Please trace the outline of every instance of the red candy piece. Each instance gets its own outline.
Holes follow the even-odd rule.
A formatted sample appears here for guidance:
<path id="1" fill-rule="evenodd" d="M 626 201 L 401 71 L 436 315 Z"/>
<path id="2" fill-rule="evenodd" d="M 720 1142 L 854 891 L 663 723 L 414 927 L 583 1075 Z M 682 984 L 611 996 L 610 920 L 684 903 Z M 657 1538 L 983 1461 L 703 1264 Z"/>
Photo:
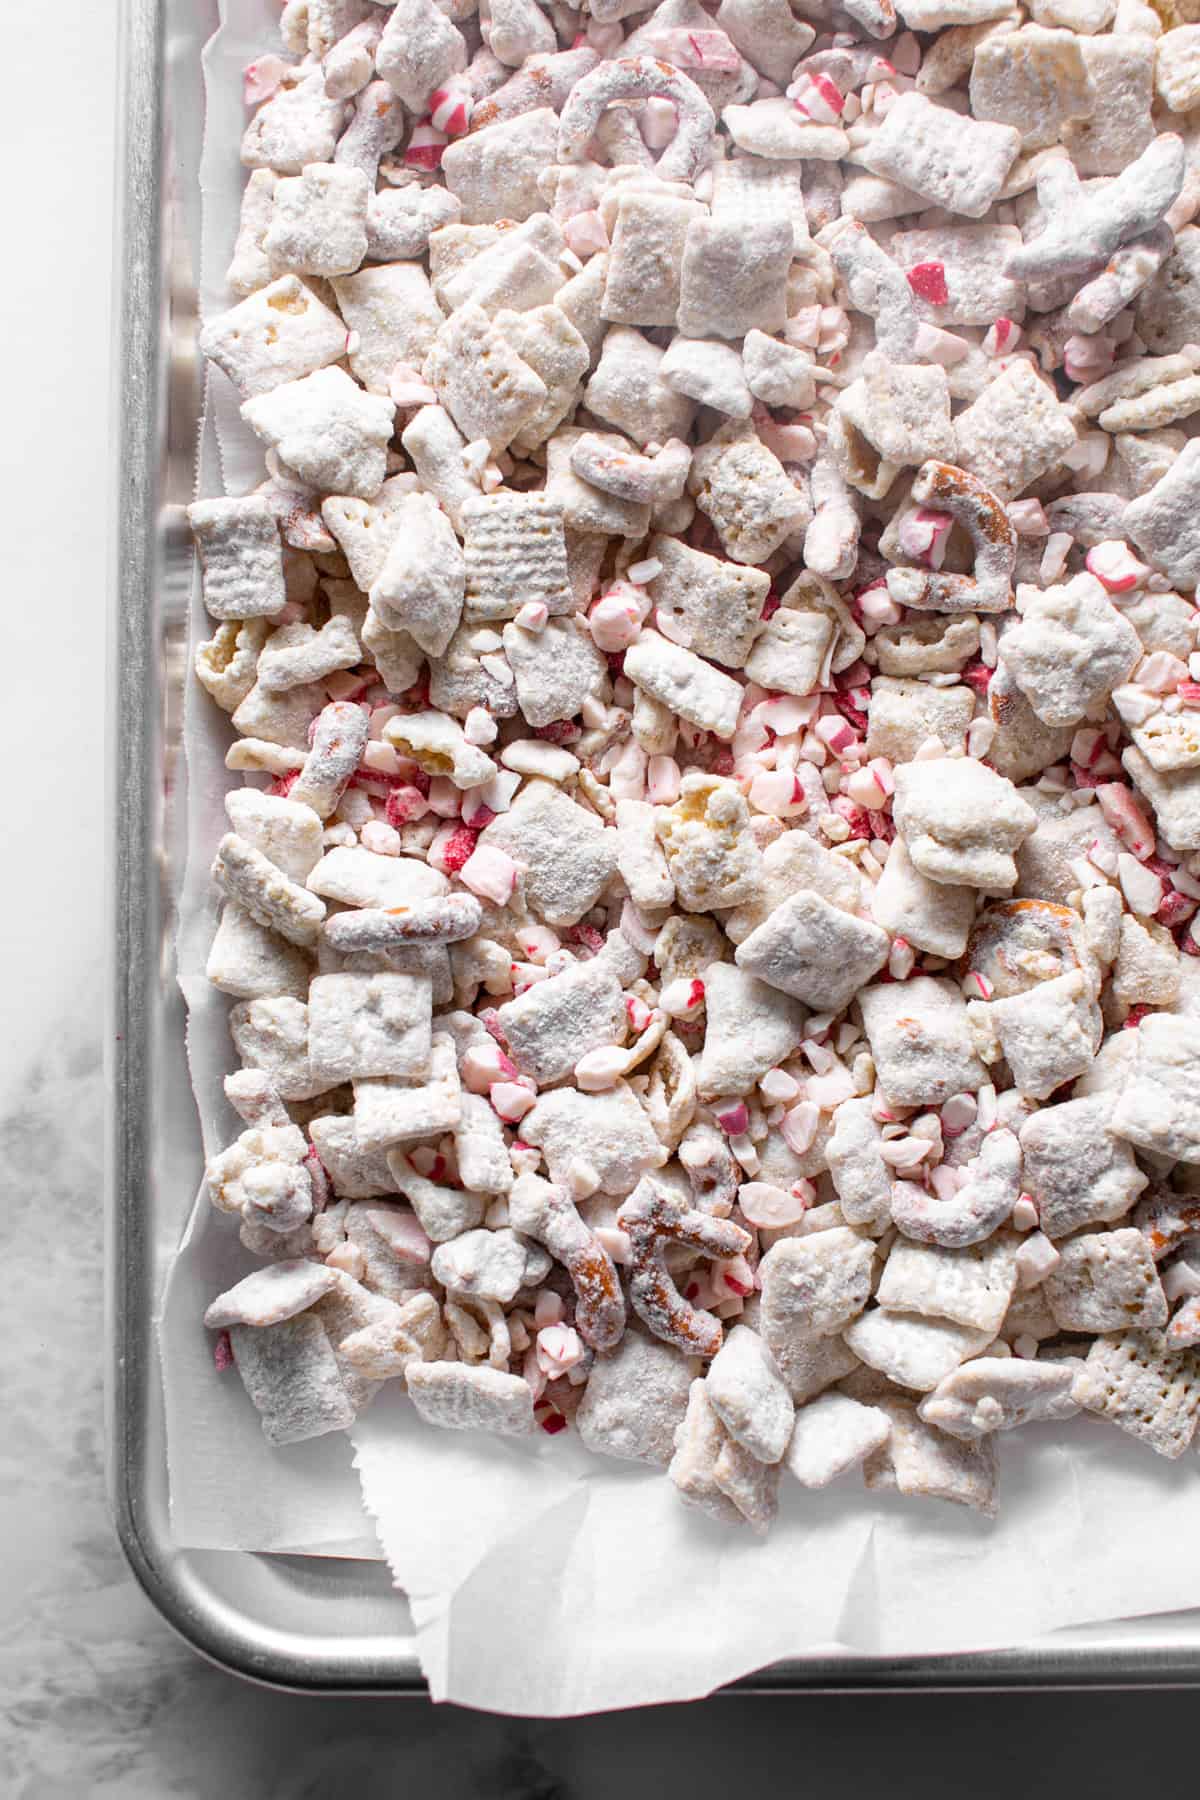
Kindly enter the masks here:
<path id="1" fill-rule="evenodd" d="M 929 261 L 916 265 L 907 272 L 907 279 L 912 289 L 918 296 L 935 305 L 944 305 L 948 300 L 948 290 L 946 282 L 944 264 L 939 261 Z"/>

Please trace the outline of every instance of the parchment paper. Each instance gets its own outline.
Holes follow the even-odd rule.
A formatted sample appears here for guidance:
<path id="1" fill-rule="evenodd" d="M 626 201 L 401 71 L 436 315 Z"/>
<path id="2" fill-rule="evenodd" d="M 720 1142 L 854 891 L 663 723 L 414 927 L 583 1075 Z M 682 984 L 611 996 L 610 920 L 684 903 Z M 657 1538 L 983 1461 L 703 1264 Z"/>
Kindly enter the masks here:
<path id="1" fill-rule="evenodd" d="M 200 1316 L 207 1301 L 251 1265 L 230 1223 L 199 1204 L 167 1283 L 162 1322 L 175 1528 L 181 1542 L 233 1549 L 298 1549 L 342 1555 L 379 1555 L 362 1507 L 372 1516 L 397 1585 L 409 1598 L 422 1662 L 434 1696 L 501 1712 L 553 1715 L 691 1698 L 781 1658 L 826 1652 L 910 1656 L 1013 1646 L 1061 1627 L 1200 1605 L 1200 1468 L 1193 1453 L 1170 1465 L 1111 1427 L 1085 1418 L 1000 1439 L 1001 1515 L 994 1523 L 947 1505 L 866 1492 L 854 1475 L 815 1495 L 784 1478 L 780 1517 L 768 1542 L 733 1532 L 684 1508 L 660 1472 L 590 1457 L 571 1434 L 519 1442 L 427 1429 L 395 1388 L 386 1388 L 349 1434 L 271 1452 L 237 1380 L 216 1378 Z M 223 824 L 227 730 L 192 685 L 186 714 L 191 858 L 179 942 L 180 978 L 190 1006 L 189 1055 L 206 1146 L 219 1147 L 238 1129 L 219 1086 L 232 1061 L 224 1002 L 202 979 L 216 913 L 206 869 Z M 240 69 L 258 52 L 277 48 L 277 0 L 222 0 L 222 28 L 204 53 L 208 98 L 203 174 L 202 311 L 227 306 L 223 278 L 236 230 L 239 195 Z M 261 455 L 222 376 L 213 375 L 199 460 L 200 492 L 243 491 L 260 479 Z M 193 642 L 209 629 L 193 596 Z"/>

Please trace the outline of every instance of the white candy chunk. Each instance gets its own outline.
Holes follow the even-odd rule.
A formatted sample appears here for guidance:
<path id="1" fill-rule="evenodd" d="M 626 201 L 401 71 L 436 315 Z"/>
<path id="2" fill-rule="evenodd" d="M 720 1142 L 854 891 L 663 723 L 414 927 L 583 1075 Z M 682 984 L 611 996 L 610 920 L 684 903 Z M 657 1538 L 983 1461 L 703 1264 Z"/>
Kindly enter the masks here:
<path id="1" fill-rule="evenodd" d="M 819 1396 L 797 1409 L 793 1433 L 784 1460 L 784 1467 L 806 1488 L 820 1488 L 859 1465 L 888 1441 L 892 1424 L 886 1412 L 837 1393 Z"/>
<path id="2" fill-rule="evenodd" d="M 351 494 L 370 500 L 383 484 L 395 409 L 391 400 L 364 393 L 341 368 L 324 368 L 246 401 L 242 408 L 243 417 L 297 475 L 323 493 Z"/>
<path id="3" fill-rule="evenodd" d="M 759 1461 L 767 1464 L 779 1462 L 788 1446 L 793 1424 L 794 1409 L 790 1394 L 763 1339 L 747 1327 L 739 1325 L 726 1335 L 723 1345 L 709 1367 L 706 1381 L 709 1402 L 729 1434 Z"/>
<path id="4" fill-rule="evenodd" d="M 460 1362 L 422 1362 L 411 1365 L 406 1373 L 406 1387 L 422 1420 L 445 1429 L 491 1431 L 500 1435 L 521 1436 L 534 1429 L 533 1391 L 523 1379 L 483 1365 L 469 1366 Z"/>
<path id="5" fill-rule="evenodd" d="M 963 757 L 910 763 L 896 770 L 893 814 L 915 868 L 930 880 L 979 888 L 991 893 L 1009 892 L 1018 879 L 1014 853 L 1037 826 L 1037 815 L 1019 795 L 1011 782 L 975 760 Z"/>

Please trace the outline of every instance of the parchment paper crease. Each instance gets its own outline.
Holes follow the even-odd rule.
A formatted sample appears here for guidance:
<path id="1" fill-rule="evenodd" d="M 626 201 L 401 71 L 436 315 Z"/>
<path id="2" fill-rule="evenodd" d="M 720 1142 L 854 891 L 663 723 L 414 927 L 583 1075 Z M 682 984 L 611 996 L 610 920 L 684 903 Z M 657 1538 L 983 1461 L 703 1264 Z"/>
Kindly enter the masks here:
<path id="1" fill-rule="evenodd" d="M 867 1493 L 853 1476 L 814 1496 L 785 1480 L 781 1516 L 768 1542 L 730 1532 L 682 1507 L 661 1473 L 588 1457 L 570 1434 L 518 1443 L 425 1429 L 401 1394 L 387 1388 L 349 1434 L 272 1453 L 236 1380 L 216 1378 L 200 1316 L 206 1301 L 249 1266 L 229 1221 L 198 1204 L 165 1287 L 162 1326 L 175 1528 L 181 1542 L 235 1549 L 299 1549 L 344 1555 L 379 1555 L 362 1510 L 364 1501 L 398 1586 L 409 1595 L 422 1663 L 435 1696 L 502 1712 L 552 1715 L 690 1698 L 781 1658 L 830 1653 L 906 1656 L 980 1650 L 1021 1643 L 1060 1627 L 1200 1605 L 1200 1471 L 1193 1453 L 1172 1466 L 1108 1426 L 1085 1419 L 1000 1440 L 1002 1514 L 994 1524 L 942 1504 Z M 206 870 L 222 823 L 226 728 L 193 687 L 186 707 L 191 858 L 183 899 L 178 968 L 190 1009 L 189 1054 L 206 1146 L 220 1145 L 237 1129 L 219 1085 L 232 1060 L 222 1000 L 202 981 L 215 913 Z M 223 0 L 221 28 L 203 55 L 208 101 L 203 169 L 203 242 L 198 251 L 204 315 L 228 305 L 222 279 L 234 238 L 243 173 L 238 162 L 241 67 L 276 41 L 278 5 L 271 0 Z M 260 479 L 261 457 L 223 377 L 213 375 L 200 451 L 200 492 L 243 491 Z M 193 642 L 209 629 L 193 596 Z"/>

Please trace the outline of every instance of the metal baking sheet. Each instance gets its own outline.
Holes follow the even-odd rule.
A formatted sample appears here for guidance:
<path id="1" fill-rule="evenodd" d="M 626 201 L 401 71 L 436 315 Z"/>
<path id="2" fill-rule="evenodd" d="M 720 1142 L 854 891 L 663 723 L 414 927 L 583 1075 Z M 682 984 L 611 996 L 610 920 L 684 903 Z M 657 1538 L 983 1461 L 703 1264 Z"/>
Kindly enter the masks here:
<path id="1" fill-rule="evenodd" d="M 196 1186 L 201 1144 L 185 1063 L 183 1007 L 173 971 L 173 902 L 182 870 L 179 808 L 180 734 L 192 552 L 182 509 L 190 498 L 200 401 L 195 290 L 186 225 L 196 216 L 203 107 L 199 51 L 216 24 L 216 0 L 123 0 L 123 129 L 115 268 L 119 330 L 116 572 L 113 584 L 110 771 L 111 814 L 107 1244 L 109 1487 L 117 1531 L 133 1572 L 161 1614 L 199 1653 L 247 1678 L 296 1691 L 410 1694 L 424 1691 L 410 1619 L 383 1563 L 186 1549 L 172 1541 L 168 1512 L 166 1444 L 152 1316 L 154 1299 Z M 1200 1685 L 1200 1613 L 1192 1611 L 1065 1631 L 1000 1653 L 915 1658 L 818 1655 L 783 1663 L 735 1685 L 742 1691 L 926 1690 Z"/>

